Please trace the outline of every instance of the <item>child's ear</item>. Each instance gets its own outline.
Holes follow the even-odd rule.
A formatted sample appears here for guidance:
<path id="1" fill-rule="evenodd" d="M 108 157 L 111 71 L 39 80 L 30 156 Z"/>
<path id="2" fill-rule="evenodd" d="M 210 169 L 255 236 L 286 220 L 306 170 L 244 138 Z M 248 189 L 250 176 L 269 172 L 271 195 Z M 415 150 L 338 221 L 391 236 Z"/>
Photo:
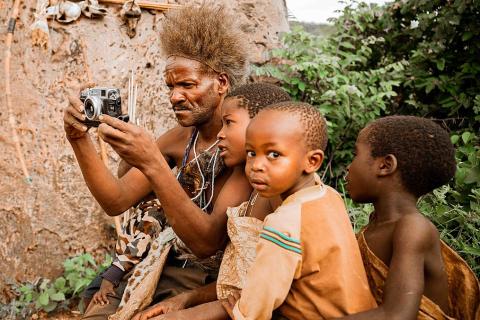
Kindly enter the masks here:
<path id="1" fill-rule="evenodd" d="M 381 157 L 378 169 L 379 169 L 378 175 L 381 176 L 385 176 L 390 175 L 396 171 L 397 167 L 397 160 L 395 156 L 391 154 L 387 154 L 386 156 L 382 157 Z"/>
<path id="2" fill-rule="evenodd" d="M 319 149 L 315 149 L 317 150 L 312 150 L 308 152 L 306 156 L 307 162 L 304 172 L 308 174 L 318 171 L 324 159 L 324 152 Z"/>

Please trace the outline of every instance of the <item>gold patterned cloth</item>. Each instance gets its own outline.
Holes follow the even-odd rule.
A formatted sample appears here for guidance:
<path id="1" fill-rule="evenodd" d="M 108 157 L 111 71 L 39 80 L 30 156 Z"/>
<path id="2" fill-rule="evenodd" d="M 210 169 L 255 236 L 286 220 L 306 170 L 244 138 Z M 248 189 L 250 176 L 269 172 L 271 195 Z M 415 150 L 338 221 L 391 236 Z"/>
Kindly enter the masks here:
<path id="1" fill-rule="evenodd" d="M 220 268 L 217 283 L 217 295 L 218 299 L 225 299 L 230 294 L 236 291 L 240 291 L 243 287 L 245 283 L 247 273 L 255 259 L 256 251 L 256 245 L 258 241 L 259 235 L 262 229 L 263 222 L 255 217 L 246 216 L 246 212 L 248 207 L 248 202 L 244 202 L 239 207 L 228 208 L 227 213 L 228 219 L 227 226 L 227 230 L 230 241 L 226 247 Z"/>
<path id="2" fill-rule="evenodd" d="M 449 291 L 450 316 L 448 315 L 436 304 L 427 297 L 422 296 L 417 320 L 444 320 L 448 319 L 471 320 L 480 320 L 480 293 L 479 284 L 474 274 L 467 264 L 458 254 L 442 241 L 441 244 L 441 250 L 447 276 Z M 383 300 L 384 287 L 389 269 L 369 248 L 364 236 L 365 228 L 358 234 L 358 242 L 371 290 L 378 304 L 382 304 Z"/>

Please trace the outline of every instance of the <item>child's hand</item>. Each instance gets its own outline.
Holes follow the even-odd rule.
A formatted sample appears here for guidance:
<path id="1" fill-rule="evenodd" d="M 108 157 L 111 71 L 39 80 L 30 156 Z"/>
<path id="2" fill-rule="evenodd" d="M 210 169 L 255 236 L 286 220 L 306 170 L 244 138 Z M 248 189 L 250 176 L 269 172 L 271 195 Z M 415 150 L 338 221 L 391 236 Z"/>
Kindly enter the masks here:
<path id="1" fill-rule="evenodd" d="M 104 305 L 105 304 L 109 304 L 109 301 L 107 295 L 111 295 L 115 296 L 116 294 L 114 290 L 114 284 L 109 281 L 103 278 L 99 291 L 96 292 L 92 299 L 92 302 L 98 304 Z"/>
<path id="2" fill-rule="evenodd" d="M 188 293 L 183 293 L 176 296 L 163 301 L 135 315 L 135 317 L 131 320 L 146 320 L 152 318 L 156 316 L 165 314 L 184 309 L 187 307 L 188 299 Z"/>
<path id="3" fill-rule="evenodd" d="M 221 300 L 222 305 L 225 310 L 229 315 L 231 319 L 234 319 L 233 312 L 233 310 L 237 301 L 240 299 L 240 293 L 238 292 L 234 292 L 233 294 L 229 294 L 227 298 L 228 299 L 225 299 Z"/>

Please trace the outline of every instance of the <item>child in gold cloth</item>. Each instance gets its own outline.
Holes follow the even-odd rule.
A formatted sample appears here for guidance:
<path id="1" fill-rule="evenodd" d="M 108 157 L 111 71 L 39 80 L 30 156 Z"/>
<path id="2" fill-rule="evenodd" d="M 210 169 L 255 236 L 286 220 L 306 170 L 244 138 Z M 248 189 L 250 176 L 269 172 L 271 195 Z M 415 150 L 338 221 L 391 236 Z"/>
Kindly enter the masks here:
<path id="1" fill-rule="evenodd" d="M 480 299 L 479 284 L 473 273 L 464 261 L 456 253 L 440 240 L 438 232 L 434 225 L 417 210 L 416 205 L 419 197 L 448 182 L 454 175 L 456 166 L 453 147 L 450 141 L 448 133 L 431 120 L 409 116 L 392 116 L 379 119 L 370 124 L 359 133 L 355 147 L 355 157 L 348 169 L 347 188 L 352 200 L 363 203 L 373 202 L 375 212 L 371 215 L 369 224 L 359 234 L 358 241 L 371 288 L 379 307 L 369 311 L 341 318 L 347 320 L 374 319 L 458 319 L 467 320 L 480 319 L 479 303 Z"/>
<path id="2" fill-rule="evenodd" d="M 342 316 L 367 310 L 377 306 L 370 292 L 358 246 L 342 198 L 335 190 L 323 184 L 316 174 L 323 160 L 327 141 L 326 121 L 315 108 L 307 104 L 295 102 L 285 102 L 264 108 L 251 122 L 247 130 L 246 139 L 247 161 L 245 170 L 250 183 L 260 196 L 267 198 L 280 196 L 283 201 L 276 211 L 265 218 L 256 251 L 256 259 L 248 273 L 246 283 L 237 302 L 233 293 L 225 303 L 225 307 L 233 319 L 271 319 L 274 309 L 277 317 L 291 319 L 323 319 Z"/>

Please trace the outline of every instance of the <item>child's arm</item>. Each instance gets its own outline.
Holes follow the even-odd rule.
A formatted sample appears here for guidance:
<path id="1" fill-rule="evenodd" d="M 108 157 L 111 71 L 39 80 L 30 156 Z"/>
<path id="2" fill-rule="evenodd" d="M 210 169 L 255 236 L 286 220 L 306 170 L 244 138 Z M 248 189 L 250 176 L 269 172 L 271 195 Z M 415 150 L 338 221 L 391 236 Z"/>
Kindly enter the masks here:
<path id="1" fill-rule="evenodd" d="M 426 255 L 432 250 L 438 238 L 437 230 L 422 217 L 407 216 L 398 221 L 393 234 L 392 243 L 392 256 L 384 289 L 384 297 L 383 304 L 377 308 L 364 312 L 340 318 L 343 320 L 361 320 L 365 319 L 372 320 L 391 320 L 402 319 L 400 320 L 416 319 L 424 289 L 424 263 Z"/>
<path id="2" fill-rule="evenodd" d="M 216 281 L 205 286 L 190 290 L 156 304 L 143 311 L 136 314 L 132 320 L 143 320 L 150 319 L 156 316 L 165 314 L 176 313 L 176 311 L 181 310 L 214 301 L 217 299 L 216 290 Z M 194 315 L 193 319 L 198 319 Z"/>
<path id="3" fill-rule="evenodd" d="M 234 307 L 233 313 L 236 320 L 245 319 L 270 319 L 272 315 L 273 310 L 277 308 L 283 303 L 287 296 L 294 278 L 300 274 L 300 265 L 302 259 L 300 241 L 300 216 L 295 214 L 295 212 L 289 212 L 283 207 L 279 207 L 277 212 L 266 217 L 264 224 L 256 250 L 257 253 L 255 261 L 248 273 L 245 287 L 242 291 L 241 297 Z"/>
<path id="4" fill-rule="evenodd" d="M 228 315 L 222 307 L 221 302 L 217 300 L 215 301 L 199 305 L 192 308 L 187 309 L 158 316 L 150 319 L 153 320 L 211 320 L 225 320 L 229 319 Z"/>

